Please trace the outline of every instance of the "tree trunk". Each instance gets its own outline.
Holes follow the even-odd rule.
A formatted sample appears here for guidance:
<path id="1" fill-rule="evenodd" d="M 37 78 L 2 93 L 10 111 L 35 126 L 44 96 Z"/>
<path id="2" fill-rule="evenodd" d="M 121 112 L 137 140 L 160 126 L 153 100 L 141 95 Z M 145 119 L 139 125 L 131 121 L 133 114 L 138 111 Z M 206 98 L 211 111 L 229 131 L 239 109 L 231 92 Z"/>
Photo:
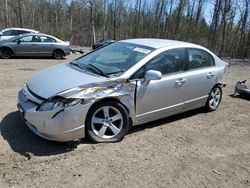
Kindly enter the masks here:
<path id="1" fill-rule="evenodd" d="M 9 26 L 9 19 L 8 6 L 8 0 L 5 0 L 5 27 L 8 28 Z"/>

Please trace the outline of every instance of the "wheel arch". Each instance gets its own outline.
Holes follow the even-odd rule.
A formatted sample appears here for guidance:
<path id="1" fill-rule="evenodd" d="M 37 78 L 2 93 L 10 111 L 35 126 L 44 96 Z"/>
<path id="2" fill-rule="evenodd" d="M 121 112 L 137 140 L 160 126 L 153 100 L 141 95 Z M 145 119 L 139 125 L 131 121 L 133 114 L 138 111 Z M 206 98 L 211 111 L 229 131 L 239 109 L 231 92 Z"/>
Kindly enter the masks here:
<path id="1" fill-rule="evenodd" d="M 65 57 L 65 53 L 63 49 L 59 48 L 55 48 L 53 51 L 53 55 L 55 51 L 62 51 Z"/>
<path id="2" fill-rule="evenodd" d="M 113 97 L 105 97 L 107 98 L 103 98 L 94 102 L 90 107 L 88 110 L 86 117 L 88 116 L 92 108 L 99 103 L 107 101 L 114 101 L 121 104 L 125 109 L 127 112 L 129 116 L 129 120 L 131 125 L 132 125 L 132 118 L 130 116 L 130 111 L 128 106 L 123 102 L 117 98 Z M 87 117 L 86 119 L 85 117 L 85 125 L 86 123 Z"/>
<path id="3" fill-rule="evenodd" d="M 217 82 L 219 83 L 214 84 L 212 88 L 210 89 L 209 94 L 211 90 L 216 87 L 220 87 L 222 89 L 224 87 L 226 87 L 226 84 L 222 82 Z"/>
<path id="4" fill-rule="evenodd" d="M 6 49 L 5 48 L 10 50 L 12 53 L 12 55 L 15 55 L 14 50 L 11 48 L 7 46 L 3 46 L 1 47 L 0 48 L 0 52 L 2 49 Z"/>

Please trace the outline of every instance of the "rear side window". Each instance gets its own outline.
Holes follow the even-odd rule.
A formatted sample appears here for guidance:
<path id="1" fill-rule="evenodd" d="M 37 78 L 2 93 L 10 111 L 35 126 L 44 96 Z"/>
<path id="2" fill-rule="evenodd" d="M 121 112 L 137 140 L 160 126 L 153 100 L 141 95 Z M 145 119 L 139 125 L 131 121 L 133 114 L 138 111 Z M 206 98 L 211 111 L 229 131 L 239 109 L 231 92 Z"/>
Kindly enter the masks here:
<path id="1" fill-rule="evenodd" d="M 188 69 L 196 69 L 205 67 L 209 67 L 214 66 L 214 60 L 212 56 L 208 53 L 205 51 L 198 49 L 188 49 Z"/>
<path id="2" fill-rule="evenodd" d="M 14 30 L 6 30 L 8 31 L 4 31 L 3 34 L 5 36 L 10 36 L 15 35 L 15 34 Z"/>
<path id="3" fill-rule="evenodd" d="M 40 39 L 41 37 L 41 42 L 56 42 L 56 40 L 51 37 L 45 36 L 41 36 Z"/>
<path id="4" fill-rule="evenodd" d="M 28 33 L 31 33 L 29 31 L 17 30 L 17 35 Z"/>

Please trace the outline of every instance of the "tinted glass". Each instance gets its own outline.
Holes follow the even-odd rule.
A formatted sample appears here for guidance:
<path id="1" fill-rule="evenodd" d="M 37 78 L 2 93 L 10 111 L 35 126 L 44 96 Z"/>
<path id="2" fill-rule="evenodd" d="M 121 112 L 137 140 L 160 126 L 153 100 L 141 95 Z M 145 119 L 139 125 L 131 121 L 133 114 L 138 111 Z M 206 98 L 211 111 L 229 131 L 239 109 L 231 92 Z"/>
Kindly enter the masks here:
<path id="1" fill-rule="evenodd" d="M 151 60 L 132 77 L 132 79 L 141 78 L 143 78 L 145 73 L 149 70 L 155 70 L 160 71 L 163 75 L 165 74 L 169 74 L 177 72 L 184 71 L 185 65 L 185 49 L 183 48 L 181 48 L 179 49 L 168 50 L 168 51 L 162 53 Z"/>
<path id="2" fill-rule="evenodd" d="M 17 30 L 17 35 L 28 33 L 31 33 L 29 31 Z"/>
<path id="3" fill-rule="evenodd" d="M 4 31 L 3 34 L 5 36 L 12 36 L 14 34 L 13 30 L 6 30 L 8 31 Z"/>
<path id="4" fill-rule="evenodd" d="M 176 72 L 183 71 L 184 70 L 185 60 L 185 49 L 173 49 L 175 50 L 170 50 L 163 53 L 156 57 L 152 60 L 146 65 L 146 70 L 144 71 L 153 70 L 157 70 L 161 72 L 163 74 L 168 74 Z"/>
<path id="5" fill-rule="evenodd" d="M 196 49 L 188 49 L 189 58 L 187 59 L 189 59 L 188 68 L 191 69 L 195 69 L 200 68 L 213 66 L 214 64 L 214 60 L 212 56 L 206 52 L 202 50 Z"/>

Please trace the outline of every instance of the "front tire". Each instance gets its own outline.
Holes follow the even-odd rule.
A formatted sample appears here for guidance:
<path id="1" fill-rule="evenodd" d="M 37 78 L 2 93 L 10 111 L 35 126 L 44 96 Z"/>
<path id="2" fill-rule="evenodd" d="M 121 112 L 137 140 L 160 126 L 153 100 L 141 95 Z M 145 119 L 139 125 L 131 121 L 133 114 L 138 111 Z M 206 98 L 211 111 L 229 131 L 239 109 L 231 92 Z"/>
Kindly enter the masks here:
<path id="1" fill-rule="evenodd" d="M 129 129 L 129 122 L 128 113 L 124 106 L 118 102 L 114 101 L 106 101 L 95 104 L 92 108 L 91 108 L 87 116 L 86 121 L 86 127 L 87 135 L 92 141 L 96 143 L 105 142 L 116 142 L 122 140 L 127 133 Z"/>
<path id="2" fill-rule="evenodd" d="M 221 87 L 217 86 L 216 86 L 214 87 L 213 87 L 210 93 L 205 107 L 207 111 L 215 111 L 218 107 L 222 99 L 222 91 Z"/>
<path id="3" fill-rule="evenodd" d="M 4 59 L 10 59 L 11 58 L 13 54 L 11 50 L 12 49 L 7 48 L 4 48 L 0 49 L 0 57 Z"/>

